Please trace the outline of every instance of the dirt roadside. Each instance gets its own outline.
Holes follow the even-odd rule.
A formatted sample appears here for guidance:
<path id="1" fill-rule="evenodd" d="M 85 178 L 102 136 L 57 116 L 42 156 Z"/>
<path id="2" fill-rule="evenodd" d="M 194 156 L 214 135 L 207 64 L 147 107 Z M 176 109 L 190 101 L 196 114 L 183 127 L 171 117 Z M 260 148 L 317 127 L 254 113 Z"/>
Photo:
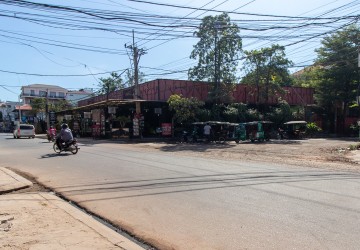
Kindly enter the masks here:
<path id="1" fill-rule="evenodd" d="M 360 172 L 360 150 L 350 150 L 350 148 L 360 144 L 358 138 L 339 138 L 335 139 L 313 138 L 312 139 L 296 140 L 272 140 L 268 142 L 257 143 L 245 142 L 241 142 L 237 144 L 234 142 L 227 142 L 224 144 L 218 144 L 212 143 L 208 144 L 200 143 L 167 143 L 163 142 L 151 143 L 122 144 L 121 147 L 132 148 L 135 150 L 165 152 L 171 154 L 184 155 L 188 156 L 227 160 L 246 161 L 267 162 L 271 163 L 301 166 L 317 168 Z"/>

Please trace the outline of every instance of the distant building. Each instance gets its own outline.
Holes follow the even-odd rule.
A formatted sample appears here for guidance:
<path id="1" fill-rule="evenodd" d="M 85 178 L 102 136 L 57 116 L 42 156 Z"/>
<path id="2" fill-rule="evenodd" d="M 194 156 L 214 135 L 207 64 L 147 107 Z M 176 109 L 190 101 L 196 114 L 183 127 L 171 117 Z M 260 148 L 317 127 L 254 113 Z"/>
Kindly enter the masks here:
<path id="1" fill-rule="evenodd" d="M 22 103 L 25 104 L 31 104 L 31 101 L 35 98 L 47 97 L 49 103 L 55 103 L 58 101 L 67 99 L 66 98 L 66 96 L 69 91 L 66 89 L 55 85 L 37 84 L 30 84 L 32 85 L 23 86 L 21 89 L 20 99 L 22 99 Z"/>
<path id="2" fill-rule="evenodd" d="M 22 104 L 19 102 L 5 101 L 7 102 L 0 102 L 0 112 L 2 113 L 3 117 L 3 122 L 1 125 L 1 130 L 7 132 L 9 132 L 11 129 L 11 124 L 19 117 L 19 113 L 17 112 L 16 111 L 16 106 L 18 106 Z"/>
<path id="3" fill-rule="evenodd" d="M 89 98 L 93 96 L 93 93 L 91 89 L 82 89 L 78 91 L 68 91 L 68 92 L 66 96 L 66 100 L 73 106 L 77 106 L 79 101 Z"/>

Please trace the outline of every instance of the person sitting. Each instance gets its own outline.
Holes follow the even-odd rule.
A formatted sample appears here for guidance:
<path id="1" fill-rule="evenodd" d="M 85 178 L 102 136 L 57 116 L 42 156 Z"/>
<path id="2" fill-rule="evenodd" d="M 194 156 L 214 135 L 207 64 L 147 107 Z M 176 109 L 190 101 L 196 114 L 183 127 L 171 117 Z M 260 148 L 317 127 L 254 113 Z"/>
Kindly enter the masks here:
<path id="1" fill-rule="evenodd" d="M 49 133 L 51 135 L 56 135 L 56 129 L 52 126 L 50 126 Z"/>
<path id="2" fill-rule="evenodd" d="M 60 150 L 62 150 L 62 143 L 65 143 L 65 147 L 67 147 L 72 140 L 73 142 L 73 136 L 71 131 L 66 123 L 65 123 L 60 127 L 62 128 L 56 140 L 57 145 Z"/>

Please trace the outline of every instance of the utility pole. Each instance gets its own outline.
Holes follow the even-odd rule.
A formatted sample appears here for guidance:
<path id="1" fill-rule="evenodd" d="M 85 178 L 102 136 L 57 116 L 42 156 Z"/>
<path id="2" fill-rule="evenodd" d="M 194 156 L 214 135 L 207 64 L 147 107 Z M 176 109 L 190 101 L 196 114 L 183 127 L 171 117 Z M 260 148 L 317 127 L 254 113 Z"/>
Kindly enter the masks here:
<path id="1" fill-rule="evenodd" d="M 49 116 L 48 101 L 48 89 L 46 89 L 46 98 L 45 96 L 46 100 L 45 112 L 46 118 L 46 126 L 48 132 L 50 127 L 49 120 Z"/>
<path id="2" fill-rule="evenodd" d="M 220 102 L 220 59 L 220 53 L 218 32 L 222 27 L 222 25 L 220 21 L 216 21 L 214 25 L 215 31 L 215 47 L 214 45 L 215 53 L 215 70 L 214 74 L 215 86 L 215 101 L 218 105 Z"/>
<path id="3" fill-rule="evenodd" d="M 138 72 L 139 72 L 138 68 L 140 57 L 146 53 L 144 49 L 139 49 L 135 44 L 135 40 L 134 29 L 133 32 L 133 40 L 132 45 L 126 45 L 125 43 L 125 47 L 132 50 L 134 66 L 134 73 L 133 77 L 134 81 L 134 90 L 133 99 L 139 99 L 140 95 L 139 86 L 139 79 Z M 138 114 L 142 113 L 141 112 L 140 102 L 136 102 L 136 113 Z"/>
<path id="4" fill-rule="evenodd" d="M 135 101 L 136 108 L 136 112 L 134 116 L 133 123 L 133 135 L 136 136 L 140 136 L 141 139 L 142 137 L 142 127 L 144 122 L 143 117 L 141 114 L 141 110 L 140 101 L 136 101 L 137 100 L 138 100 L 140 96 L 139 85 L 139 79 L 138 72 L 139 72 L 138 68 L 140 57 L 145 54 L 145 50 L 143 49 L 139 49 L 135 44 L 135 40 L 134 29 L 133 32 L 133 40 L 132 45 L 126 45 L 125 43 L 125 48 L 131 49 L 132 51 L 134 67 L 134 72 L 133 76 L 134 86 L 133 98 Z"/>
<path id="5" fill-rule="evenodd" d="M 360 99 L 359 95 L 360 83 L 360 47 L 358 44 L 358 57 L 357 74 L 357 81 L 358 85 L 357 94 L 357 103 L 360 108 Z M 359 130 L 359 141 L 360 139 L 360 120 L 358 120 L 357 123 Z"/>

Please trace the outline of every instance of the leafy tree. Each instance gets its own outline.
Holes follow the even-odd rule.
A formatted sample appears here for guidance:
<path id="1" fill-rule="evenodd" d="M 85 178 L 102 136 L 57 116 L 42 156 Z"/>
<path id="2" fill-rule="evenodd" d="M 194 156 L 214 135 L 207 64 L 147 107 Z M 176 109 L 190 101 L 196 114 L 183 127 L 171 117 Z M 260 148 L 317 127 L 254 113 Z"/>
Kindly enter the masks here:
<path id="1" fill-rule="evenodd" d="M 33 98 L 31 102 L 32 112 L 34 116 L 36 116 L 42 120 L 43 118 L 44 120 L 46 109 L 46 98 Z M 56 112 L 69 109 L 70 107 L 71 109 L 71 104 L 66 100 L 58 100 L 60 101 L 52 102 L 48 102 L 48 111 L 54 111 Z"/>
<path id="2" fill-rule="evenodd" d="M 279 100 L 278 106 L 272 108 L 271 112 L 267 113 L 266 115 L 269 120 L 275 123 L 275 126 L 280 127 L 281 127 L 283 123 L 288 121 L 292 120 L 292 113 L 290 105 L 284 100 Z"/>
<path id="3" fill-rule="evenodd" d="M 246 104 L 242 103 L 233 103 L 226 106 L 226 107 L 224 111 L 224 116 L 226 121 L 233 122 L 246 122 L 248 118 L 248 108 Z"/>
<path id="4" fill-rule="evenodd" d="M 127 70 L 125 76 L 125 80 L 124 87 L 131 87 L 135 85 L 135 81 L 133 71 Z M 139 78 L 138 81 L 140 83 L 142 83 L 146 81 L 145 77 L 145 73 L 141 72 L 139 72 L 138 77 Z"/>
<path id="5" fill-rule="evenodd" d="M 323 131 L 322 130 L 322 129 L 315 124 L 316 123 L 311 122 L 309 123 L 307 123 L 306 128 L 306 134 L 311 137 L 312 137 L 318 133 Z"/>
<path id="6" fill-rule="evenodd" d="M 100 82 L 98 86 L 100 87 L 99 93 L 102 94 L 107 94 L 114 91 L 119 90 L 124 88 L 124 84 L 120 74 L 116 73 L 117 72 L 112 72 L 109 78 L 100 78 L 101 84 Z"/>
<path id="7" fill-rule="evenodd" d="M 32 113 L 35 115 L 39 114 L 37 113 L 45 112 L 46 106 L 46 98 L 33 98 L 31 101 L 30 106 L 31 104 L 32 109 Z"/>
<path id="8" fill-rule="evenodd" d="M 199 113 L 200 109 L 204 104 L 202 101 L 200 101 L 193 97 L 189 98 L 185 98 L 180 95 L 175 94 L 170 96 L 167 102 L 169 105 L 169 109 L 175 112 L 174 119 L 176 121 L 180 123 L 186 122 L 190 122 L 196 120 L 197 114 Z"/>
<path id="9" fill-rule="evenodd" d="M 356 99 L 358 84 L 358 67 L 357 63 L 358 53 L 358 48 L 360 40 L 360 30 L 358 26 L 353 25 L 326 37 L 322 41 L 322 47 L 316 50 L 318 56 L 316 62 L 319 66 L 317 72 L 319 80 L 317 84 L 315 97 L 319 105 L 325 108 L 328 113 L 332 113 L 334 120 L 338 119 L 341 124 L 344 124 L 344 120 L 350 106 Z M 336 122 L 334 122 L 334 129 L 336 132 Z"/>
<path id="10" fill-rule="evenodd" d="M 48 108 L 49 111 L 54 111 L 56 112 L 69 109 L 72 107 L 70 103 L 66 100 L 61 100 L 57 101 L 53 103 L 49 103 Z"/>
<path id="11" fill-rule="evenodd" d="M 245 113 L 247 121 L 256 121 L 263 120 L 264 117 L 263 114 L 260 113 L 257 109 L 253 108 L 250 108 L 246 110 L 246 115 Z"/>
<path id="12" fill-rule="evenodd" d="M 292 65 L 292 62 L 288 60 L 285 56 L 285 47 L 278 45 L 273 45 L 270 47 L 257 50 L 245 51 L 246 57 L 244 68 L 247 73 L 242 80 L 242 82 L 247 84 L 256 86 L 257 98 L 257 103 L 263 103 L 267 104 L 270 96 L 274 95 L 278 92 L 283 92 L 282 86 L 290 85 L 291 81 L 290 75 L 288 71 L 288 67 Z"/>
<path id="13" fill-rule="evenodd" d="M 297 72 L 292 75 L 293 80 L 292 81 L 294 86 L 297 86 L 309 88 L 317 88 L 319 84 L 321 77 L 321 71 L 320 66 L 312 66 L 305 68 L 302 70 Z"/>
<path id="14" fill-rule="evenodd" d="M 192 68 L 189 69 L 188 74 L 190 80 L 203 81 L 208 81 L 213 83 L 212 89 L 209 97 L 216 100 L 217 102 L 229 100 L 232 89 L 237 80 L 235 73 L 242 47 L 242 40 L 239 34 L 240 30 L 236 24 L 231 23 L 230 18 L 226 13 L 216 16 L 207 16 L 203 18 L 199 28 L 194 34 L 194 35 L 200 39 L 198 43 L 195 46 L 189 58 L 198 60 L 198 64 Z"/>

